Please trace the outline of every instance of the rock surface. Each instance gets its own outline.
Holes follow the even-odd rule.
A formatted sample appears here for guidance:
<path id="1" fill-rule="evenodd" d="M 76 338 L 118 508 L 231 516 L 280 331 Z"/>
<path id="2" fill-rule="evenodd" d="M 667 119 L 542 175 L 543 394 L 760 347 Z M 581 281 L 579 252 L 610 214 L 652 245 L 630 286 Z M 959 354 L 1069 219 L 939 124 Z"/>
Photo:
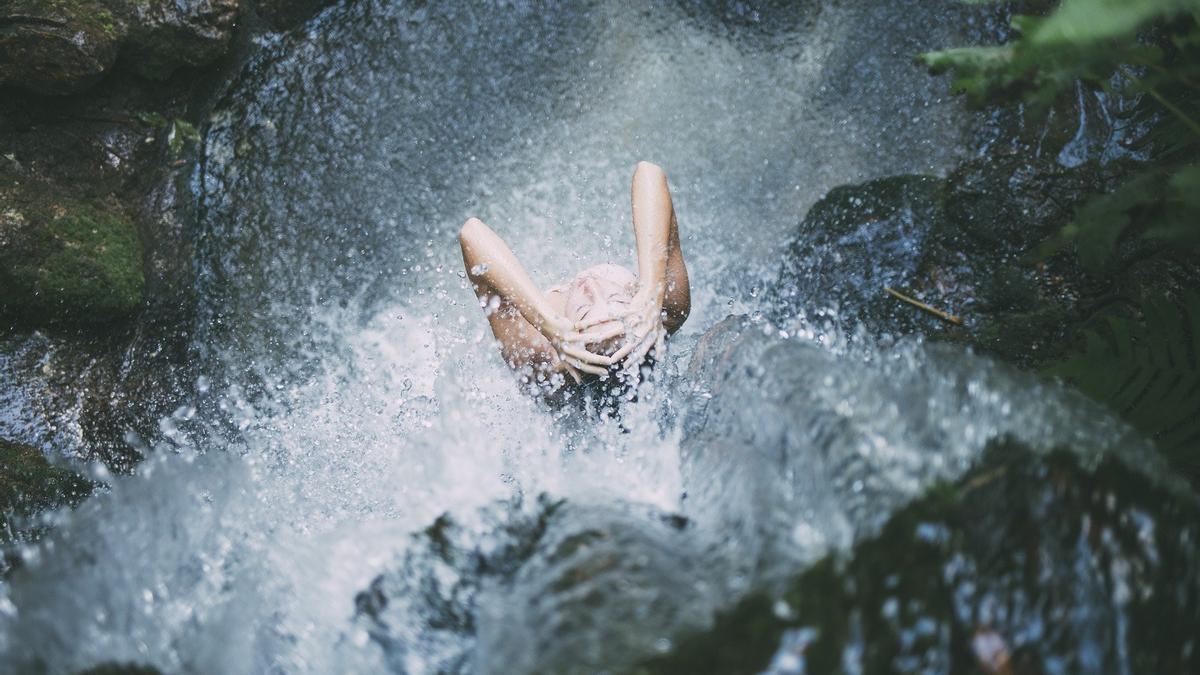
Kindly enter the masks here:
<path id="1" fill-rule="evenodd" d="M 781 595 L 754 594 L 720 616 L 713 630 L 681 639 L 671 655 L 647 661 L 633 673 L 728 672 L 968 672 L 1024 674 L 1052 672 L 1196 672 L 1200 665 L 1200 650 L 1193 628 L 1200 619 L 1200 561 L 1194 542 L 1200 534 L 1200 509 L 1193 494 L 1164 500 L 1161 487 L 1129 472 L 1125 464 L 1111 459 L 1089 469 L 1068 452 L 1036 457 L 1015 443 L 996 444 L 978 468 L 957 482 L 943 484 L 891 517 L 879 535 L 857 545 L 847 557 L 830 556 L 795 577 Z"/>
<path id="2" fill-rule="evenodd" d="M 45 510 L 65 505 L 74 505 L 89 495 L 94 485 L 69 470 L 51 465 L 37 448 L 0 439 L 0 544 L 37 535 L 38 527 L 29 521 L 32 517 Z"/>
<path id="3" fill-rule="evenodd" d="M 336 0 L 257 0 L 257 13 L 269 22 L 271 26 L 278 30 L 283 30 L 299 24 L 311 17 L 321 9 L 332 4 Z"/>
<path id="4" fill-rule="evenodd" d="M 224 54 L 232 39 L 239 8 L 238 0 L 156 0 L 129 2 L 125 9 L 129 31 L 124 55 L 133 68 L 146 77 L 163 79 L 179 68 L 205 65 Z"/>
<path id="5" fill-rule="evenodd" d="M 417 662 L 436 672 L 583 673 L 630 666 L 637 654 L 653 653 L 656 643 L 675 630 L 700 625 L 713 610 L 710 597 L 700 588 L 711 572 L 705 569 L 682 520 L 641 507 L 555 502 L 542 499 L 530 509 L 500 503 L 464 523 L 445 515 L 413 539 L 412 545 L 392 570 L 377 578 L 357 599 L 358 621 L 384 650 L 388 662 L 396 672 L 404 672 Z"/>
<path id="6" fill-rule="evenodd" d="M 7 291 L 0 300 L 0 314 L 36 324 L 57 323 L 108 323 L 129 317 L 141 309 L 143 298 L 142 247 L 138 234 L 129 218 L 112 203 L 80 204 L 21 186 L 0 186 L 0 281 Z"/>
<path id="7" fill-rule="evenodd" d="M 1069 343 L 1072 327 L 1082 322 L 1114 287 L 1136 296 L 1141 290 L 1164 286 L 1164 277 L 1198 275 L 1185 264 L 1153 270 L 1135 263 L 1118 275 L 1116 283 L 1104 284 L 1080 269 L 1073 255 L 1059 256 L 1041 264 L 1031 264 L 1025 255 L 1071 220 L 1076 204 L 1111 185 L 1126 168 L 1122 163 L 1087 162 L 1068 168 L 1055 161 L 1029 160 L 1016 156 L 981 157 L 964 163 L 945 179 L 920 176 L 898 176 L 835 189 L 812 208 L 800 226 L 781 272 L 776 291 L 781 301 L 775 317 L 780 321 L 832 306 L 843 328 L 862 323 L 873 335 L 918 333 L 957 342 L 966 342 L 1018 364 L 1033 365 L 1060 354 Z M 959 328 L 885 294 L 886 285 L 961 319 L 965 325 Z"/>
<path id="8" fill-rule="evenodd" d="M 89 88 L 113 68 L 120 58 L 135 71 L 149 78 L 163 79 L 179 68 L 206 65 L 225 53 L 233 37 L 239 6 L 238 0 L 16 0 L 0 7 L 0 85 L 11 84 L 42 94 L 57 95 L 73 93 Z"/>
<path id="9" fill-rule="evenodd" d="M 105 1 L 39 0 L 15 0 L 0 6 L 0 85 L 13 84 L 44 94 L 67 94 L 87 88 L 96 82 L 116 61 L 125 27 Z"/>

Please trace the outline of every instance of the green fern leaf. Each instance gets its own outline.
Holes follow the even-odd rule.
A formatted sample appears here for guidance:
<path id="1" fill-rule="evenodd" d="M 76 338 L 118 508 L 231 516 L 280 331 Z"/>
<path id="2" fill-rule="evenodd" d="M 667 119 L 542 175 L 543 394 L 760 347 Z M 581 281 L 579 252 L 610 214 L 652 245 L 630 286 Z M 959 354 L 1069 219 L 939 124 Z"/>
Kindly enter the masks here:
<path id="1" fill-rule="evenodd" d="M 1107 405 L 1152 439 L 1165 454 L 1190 472 L 1200 464 L 1200 445 L 1200 293 L 1192 291 L 1177 303 L 1161 297 L 1146 304 L 1141 321 L 1122 316 L 1106 315 L 1100 329 L 1086 331 L 1084 350 L 1048 369 L 1073 383 L 1087 395 Z"/>

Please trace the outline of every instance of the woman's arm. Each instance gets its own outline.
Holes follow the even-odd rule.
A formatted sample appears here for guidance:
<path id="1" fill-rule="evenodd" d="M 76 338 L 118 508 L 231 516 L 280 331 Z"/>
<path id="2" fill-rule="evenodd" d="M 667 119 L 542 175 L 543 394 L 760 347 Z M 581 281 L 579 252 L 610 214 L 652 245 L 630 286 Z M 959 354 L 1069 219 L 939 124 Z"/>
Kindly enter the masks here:
<path id="1" fill-rule="evenodd" d="M 678 329 L 690 313 L 690 291 L 687 273 L 680 248 L 676 219 L 665 173 L 657 165 L 642 161 L 635 169 L 631 190 L 632 214 L 637 247 L 639 284 L 625 317 L 626 343 L 612 357 L 616 362 L 628 357 L 628 363 L 635 367 L 641 363 L 652 348 L 661 354 L 667 334 Z"/>
<path id="2" fill-rule="evenodd" d="M 519 261 L 500 237 L 483 222 L 472 217 L 464 225 L 460 233 L 460 242 L 467 272 L 478 294 L 481 290 L 490 291 L 511 303 L 525 320 L 540 332 L 560 333 L 565 334 L 571 330 L 571 325 L 566 319 L 553 310 L 545 296 L 528 275 Z"/>
<path id="3" fill-rule="evenodd" d="M 576 369 L 602 375 L 607 371 L 602 367 L 612 363 L 611 357 L 593 354 L 583 349 L 581 345 L 596 339 L 608 339 L 598 335 L 580 333 L 573 324 L 555 310 L 503 240 L 482 221 L 472 217 L 464 224 L 459 237 L 465 267 L 494 333 L 501 344 L 505 360 L 513 365 L 532 364 L 539 369 L 554 369 L 561 361 Z M 570 372 L 572 376 L 578 379 L 578 373 Z"/>
<path id="4" fill-rule="evenodd" d="M 633 221 L 638 254 L 639 300 L 650 302 L 661 311 L 666 311 L 664 325 L 668 332 L 673 332 L 681 326 L 690 312 L 690 285 L 680 245 L 676 218 L 665 172 L 657 165 L 643 161 L 636 166 L 631 191 Z"/>

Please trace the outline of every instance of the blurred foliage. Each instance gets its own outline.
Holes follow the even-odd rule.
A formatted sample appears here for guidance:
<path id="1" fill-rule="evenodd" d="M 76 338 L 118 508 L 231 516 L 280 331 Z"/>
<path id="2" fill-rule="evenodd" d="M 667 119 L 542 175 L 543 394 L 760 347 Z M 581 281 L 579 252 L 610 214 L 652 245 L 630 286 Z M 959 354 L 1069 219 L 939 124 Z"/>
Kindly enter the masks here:
<path id="1" fill-rule="evenodd" d="M 1109 263 L 1120 237 L 1132 231 L 1166 245 L 1196 247 L 1200 243 L 1200 166 L 1192 163 L 1200 150 L 1200 0 L 1065 0 L 1047 17 L 1017 15 L 1012 23 L 1019 36 L 1006 45 L 959 48 L 923 54 L 920 58 L 934 73 L 951 72 L 954 88 L 976 106 L 1019 101 L 1035 116 L 1046 112 L 1080 80 L 1115 97 L 1136 101 L 1123 122 L 1127 125 L 1145 125 L 1149 130 L 1139 142 L 1152 156 L 1152 162 L 1113 193 L 1096 197 L 1080 207 L 1074 220 L 1033 253 L 1041 259 L 1075 244 L 1085 267 L 1096 273 Z"/>
<path id="2" fill-rule="evenodd" d="M 1074 381 L 1085 393 L 1112 406 L 1134 426 L 1151 437 L 1170 459 L 1195 481 L 1200 478 L 1198 459 L 1190 451 L 1200 444 L 1200 370 L 1200 294 L 1191 290 L 1180 304 L 1163 297 L 1152 299 L 1144 308 L 1145 321 L 1112 315 L 1102 316 L 1102 326 L 1086 332 L 1086 348 L 1051 368 L 1053 372 Z"/>
<path id="3" fill-rule="evenodd" d="M 1017 35 L 1005 45 L 959 48 L 920 55 L 934 73 L 951 72 L 954 91 L 965 95 L 972 106 L 1020 103 L 1035 120 L 1074 92 L 1079 83 L 1131 104 L 1118 116 L 1118 123 L 1141 132 L 1133 147 L 1144 159 L 1111 192 L 1083 199 L 1069 224 L 1028 253 L 1030 262 L 1039 262 L 1073 249 L 1083 270 L 1105 285 L 1119 286 L 1118 268 L 1134 259 L 1157 255 L 1192 261 L 1200 244 L 1200 54 L 1200 0 L 1064 0 L 1044 17 L 1016 15 L 1011 24 Z M 1109 405 L 1151 438 L 1192 480 L 1198 480 L 1195 449 L 1200 445 L 1200 294 L 1165 286 L 1140 295 L 1134 314 L 1110 307 L 1091 317 L 1074 353 L 1048 367 L 1051 372 L 1067 378 L 1092 397 Z"/>

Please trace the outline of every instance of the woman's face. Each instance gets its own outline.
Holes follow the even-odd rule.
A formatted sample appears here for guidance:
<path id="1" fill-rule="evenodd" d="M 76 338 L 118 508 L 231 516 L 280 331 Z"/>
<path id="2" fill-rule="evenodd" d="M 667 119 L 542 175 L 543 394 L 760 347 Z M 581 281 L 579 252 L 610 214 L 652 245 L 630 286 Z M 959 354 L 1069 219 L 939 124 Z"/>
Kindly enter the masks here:
<path id="1" fill-rule="evenodd" d="M 567 289 L 565 308 L 566 317 L 572 321 L 602 321 L 599 325 L 594 326 L 594 330 L 604 330 L 619 323 L 618 319 L 629 305 L 636 288 L 636 277 L 628 270 L 617 265 L 605 264 L 586 269 L 573 279 Z M 622 336 L 584 346 L 596 354 L 610 354 L 618 350 L 622 342 Z"/>

